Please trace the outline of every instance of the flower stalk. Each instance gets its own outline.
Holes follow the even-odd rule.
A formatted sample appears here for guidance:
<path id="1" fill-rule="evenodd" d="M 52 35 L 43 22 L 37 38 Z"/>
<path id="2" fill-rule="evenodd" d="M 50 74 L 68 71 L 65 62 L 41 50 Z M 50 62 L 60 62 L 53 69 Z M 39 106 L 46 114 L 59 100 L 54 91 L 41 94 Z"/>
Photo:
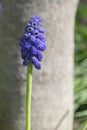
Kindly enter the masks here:
<path id="1" fill-rule="evenodd" d="M 31 130 L 31 102 L 32 88 L 32 71 L 33 67 L 32 63 L 30 63 L 27 68 L 27 82 L 26 95 L 26 130 Z"/>

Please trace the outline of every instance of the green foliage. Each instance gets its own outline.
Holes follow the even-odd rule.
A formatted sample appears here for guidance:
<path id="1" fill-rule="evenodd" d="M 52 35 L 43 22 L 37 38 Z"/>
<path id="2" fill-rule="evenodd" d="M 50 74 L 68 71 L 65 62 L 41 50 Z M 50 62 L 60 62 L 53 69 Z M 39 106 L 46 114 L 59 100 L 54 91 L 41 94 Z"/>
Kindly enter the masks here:
<path id="1" fill-rule="evenodd" d="M 87 119 L 87 3 L 83 4 L 80 4 L 77 12 L 75 24 L 75 92 L 74 90 L 75 94 L 75 118 L 79 123 L 80 124 Z"/>

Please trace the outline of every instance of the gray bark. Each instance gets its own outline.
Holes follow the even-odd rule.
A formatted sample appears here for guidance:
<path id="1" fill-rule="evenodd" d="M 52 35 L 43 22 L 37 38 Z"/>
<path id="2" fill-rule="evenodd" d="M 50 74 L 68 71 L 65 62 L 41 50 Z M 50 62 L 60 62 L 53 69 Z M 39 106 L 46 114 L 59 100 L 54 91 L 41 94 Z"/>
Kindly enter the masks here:
<path id="1" fill-rule="evenodd" d="M 44 27 L 46 28 L 47 46 L 47 50 L 44 54 L 44 59 L 42 65 L 42 70 L 38 71 L 34 69 L 33 76 L 33 80 L 32 103 L 32 130 L 68 130 L 66 129 L 72 130 L 73 116 L 73 62 L 74 38 L 73 33 L 74 35 L 74 26 L 75 14 L 77 6 L 78 0 L 43 0 L 45 1 L 39 0 L 10 0 L 2 2 L 2 11 L 0 17 L 0 130 L 25 130 L 25 92 L 26 88 L 25 86 L 26 72 L 26 68 L 22 67 L 21 63 L 22 63 L 20 56 L 18 44 L 19 39 L 23 32 L 24 26 L 29 19 L 33 15 L 40 15 L 44 20 Z"/>

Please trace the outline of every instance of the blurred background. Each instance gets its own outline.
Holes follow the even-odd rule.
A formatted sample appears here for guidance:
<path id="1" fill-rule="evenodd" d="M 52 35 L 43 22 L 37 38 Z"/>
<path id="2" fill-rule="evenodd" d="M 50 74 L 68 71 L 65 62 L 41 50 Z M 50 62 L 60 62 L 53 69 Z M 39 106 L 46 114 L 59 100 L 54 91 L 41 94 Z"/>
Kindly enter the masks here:
<path id="1" fill-rule="evenodd" d="M 75 97 L 74 95 L 75 99 L 75 130 L 79 130 L 82 124 L 86 119 L 87 121 L 87 0 L 81 0 L 78 7 L 76 16 L 75 27 L 75 67 L 74 65 L 75 69 L 74 71 L 75 73 L 74 81 L 75 91 L 74 90 Z"/>

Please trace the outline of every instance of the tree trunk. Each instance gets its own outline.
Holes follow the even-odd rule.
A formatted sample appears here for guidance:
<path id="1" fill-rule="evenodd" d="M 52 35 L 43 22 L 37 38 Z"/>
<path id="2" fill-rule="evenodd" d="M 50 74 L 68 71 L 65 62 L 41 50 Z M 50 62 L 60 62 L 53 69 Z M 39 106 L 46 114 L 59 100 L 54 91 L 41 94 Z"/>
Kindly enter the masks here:
<path id="1" fill-rule="evenodd" d="M 40 15 L 44 20 L 44 25 L 46 29 L 47 45 L 47 50 L 44 54 L 44 59 L 42 65 L 42 70 L 38 71 L 34 69 L 33 76 L 33 80 L 32 103 L 32 130 L 72 130 L 73 116 L 73 65 L 74 35 L 74 24 L 75 16 L 78 0 L 43 0 L 45 1 L 39 0 L 9 0 L 1 3 L 2 5 L 2 9 L 0 17 L 0 130 L 25 130 L 25 92 L 26 88 L 25 86 L 26 72 L 26 68 L 22 67 L 21 63 L 22 63 L 20 56 L 19 48 L 18 46 L 18 42 L 24 30 L 24 25 L 29 19 L 33 15 Z"/>

